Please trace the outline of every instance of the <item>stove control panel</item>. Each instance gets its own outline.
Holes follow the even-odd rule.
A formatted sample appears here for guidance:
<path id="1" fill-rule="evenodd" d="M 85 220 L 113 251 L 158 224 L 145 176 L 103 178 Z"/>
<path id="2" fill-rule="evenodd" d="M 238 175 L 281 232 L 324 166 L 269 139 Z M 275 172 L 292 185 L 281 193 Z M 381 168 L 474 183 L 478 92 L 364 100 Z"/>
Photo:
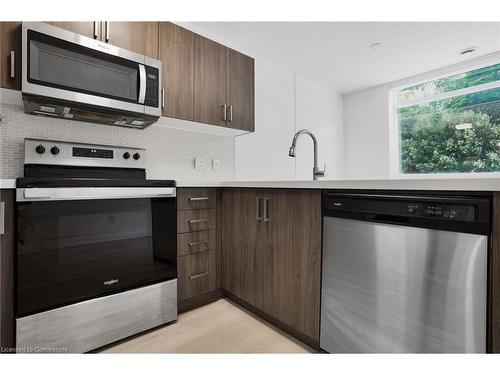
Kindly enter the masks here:
<path id="1" fill-rule="evenodd" d="M 145 169 L 146 164 L 145 159 L 146 150 L 138 148 L 115 146 L 88 144 L 38 139 L 25 139 L 25 155 L 24 164 L 36 164 L 57 165 L 78 166 L 101 167 L 126 168 L 136 168 Z"/>

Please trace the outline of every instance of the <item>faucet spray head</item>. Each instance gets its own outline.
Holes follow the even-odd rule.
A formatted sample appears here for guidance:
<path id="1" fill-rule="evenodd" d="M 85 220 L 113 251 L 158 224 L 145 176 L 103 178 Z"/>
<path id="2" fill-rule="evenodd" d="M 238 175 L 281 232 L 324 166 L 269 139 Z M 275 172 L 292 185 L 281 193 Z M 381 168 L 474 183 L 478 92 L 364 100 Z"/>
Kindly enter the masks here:
<path id="1" fill-rule="evenodd" d="M 295 151 L 295 146 L 293 143 L 289 150 L 289 155 L 290 157 L 294 157 L 296 156 Z"/>

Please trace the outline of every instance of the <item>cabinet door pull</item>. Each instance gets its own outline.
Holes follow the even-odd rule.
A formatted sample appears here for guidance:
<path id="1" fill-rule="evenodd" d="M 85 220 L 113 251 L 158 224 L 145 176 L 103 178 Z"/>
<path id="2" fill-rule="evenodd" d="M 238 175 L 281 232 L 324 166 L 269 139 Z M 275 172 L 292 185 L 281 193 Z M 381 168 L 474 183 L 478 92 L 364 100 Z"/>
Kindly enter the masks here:
<path id="1" fill-rule="evenodd" d="M 5 233 L 5 202 L 0 202 L 0 235 L 4 235 Z"/>
<path id="2" fill-rule="evenodd" d="M 262 214 L 261 216 L 261 211 L 260 209 L 261 205 L 260 203 L 261 199 L 260 197 L 256 197 L 256 220 L 259 221 L 263 219 Z"/>
<path id="3" fill-rule="evenodd" d="M 98 39 L 99 38 L 98 29 L 98 22 L 96 21 L 94 21 L 94 36 L 93 34 L 94 39 Z"/>
<path id="4" fill-rule="evenodd" d="M 208 240 L 201 240 L 203 241 L 189 242 L 188 241 L 188 246 L 191 247 L 200 245 L 205 244 L 209 243 L 208 242 Z"/>
<path id="5" fill-rule="evenodd" d="M 264 215 L 263 213 L 264 219 L 263 217 L 263 222 L 268 222 L 270 221 L 269 216 L 268 207 L 268 203 L 270 199 L 271 198 L 264 198 L 263 201 L 263 207 Z"/>
<path id="6" fill-rule="evenodd" d="M 10 77 L 11 79 L 15 79 L 15 51 L 13 50 L 11 51 L 10 52 Z"/>
<path id="7" fill-rule="evenodd" d="M 205 222 L 209 221 L 206 219 L 190 219 L 192 220 L 188 220 L 189 225 L 190 224 L 193 224 Z"/>
<path id="8" fill-rule="evenodd" d="M 209 200 L 209 197 L 191 197 L 187 199 L 189 199 L 189 201 L 204 201 Z"/>
<path id="9" fill-rule="evenodd" d="M 161 91 L 161 107 L 164 108 L 165 108 L 165 89 L 162 88 Z"/>
<path id="10" fill-rule="evenodd" d="M 226 121 L 227 119 L 227 114 L 226 116 L 227 109 L 227 105 L 225 104 L 224 103 L 221 107 L 222 121 Z"/>
<path id="11" fill-rule="evenodd" d="M 110 23 L 111 22 L 107 21 L 105 23 L 105 41 L 106 43 L 109 42 L 110 38 Z"/>
<path id="12" fill-rule="evenodd" d="M 208 275 L 208 272 L 204 272 L 202 273 L 197 274 L 193 275 L 190 275 L 189 278 L 191 280 L 203 277 Z"/>
<path id="13" fill-rule="evenodd" d="M 231 105 L 228 106 L 229 111 L 228 122 L 232 122 L 233 118 L 233 106 Z"/>

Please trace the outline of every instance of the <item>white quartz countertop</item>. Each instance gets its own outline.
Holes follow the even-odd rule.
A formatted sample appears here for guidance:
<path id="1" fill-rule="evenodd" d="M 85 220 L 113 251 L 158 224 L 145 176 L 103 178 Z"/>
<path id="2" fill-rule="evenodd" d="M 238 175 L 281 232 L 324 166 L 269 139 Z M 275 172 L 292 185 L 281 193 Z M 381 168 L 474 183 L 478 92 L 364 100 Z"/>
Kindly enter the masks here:
<path id="1" fill-rule="evenodd" d="M 309 189 L 349 189 L 372 190 L 425 190 L 448 191 L 500 191 L 500 178 L 483 178 L 453 179 L 399 179 L 377 180 L 329 180 L 307 181 L 195 181 L 177 180 L 177 187 L 237 187 L 260 188 L 286 188 Z M 0 179 L 0 189 L 8 189 L 15 188 L 15 179 Z"/>
<path id="2" fill-rule="evenodd" d="M 177 187 L 238 187 L 261 188 L 287 188 L 310 189 L 347 189 L 376 190 L 426 190 L 449 191 L 500 191 L 500 178 L 439 179 L 399 179 L 377 180 L 329 180 L 307 181 L 204 181 L 177 181 Z"/>
<path id="3" fill-rule="evenodd" d="M 16 182 L 16 180 L 14 179 L 0 179 L 0 189 L 10 189 L 15 188 Z"/>

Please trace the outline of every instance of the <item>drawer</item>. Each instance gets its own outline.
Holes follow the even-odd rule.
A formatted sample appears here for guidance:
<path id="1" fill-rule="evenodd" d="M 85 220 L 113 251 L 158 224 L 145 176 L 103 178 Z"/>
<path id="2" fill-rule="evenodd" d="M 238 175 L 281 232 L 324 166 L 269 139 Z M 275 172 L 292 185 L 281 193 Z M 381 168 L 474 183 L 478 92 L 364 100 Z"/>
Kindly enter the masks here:
<path id="1" fill-rule="evenodd" d="M 181 233 L 199 231 L 212 229 L 216 228 L 216 209 L 200 209 L 198 210 L 185 210 L 177 212 L 177 233 Z"/>
<path id="2" fill-rule="evenodd" d="M 184 233 L 177 235 L 177 256 L 187 255 L 210 250 L 215 250 L 216 242 L 216 235 L 215 230 L 209 230 L 205 231 L 200 231 Z"/>
<path id="3" fill-rule="evenodd" d="M 216 208 L 216 188 L 178 188 L 177 191 L 177 210 L 203 209 Z"/>
<path id="4" fill-rule="evenodd" d="M 215 251 L 207 251 L 204 252 L 178 257 L 178 300 L 182 301 L 186 299 L 198 296 L 216 289 L 216 278 Z"/>

